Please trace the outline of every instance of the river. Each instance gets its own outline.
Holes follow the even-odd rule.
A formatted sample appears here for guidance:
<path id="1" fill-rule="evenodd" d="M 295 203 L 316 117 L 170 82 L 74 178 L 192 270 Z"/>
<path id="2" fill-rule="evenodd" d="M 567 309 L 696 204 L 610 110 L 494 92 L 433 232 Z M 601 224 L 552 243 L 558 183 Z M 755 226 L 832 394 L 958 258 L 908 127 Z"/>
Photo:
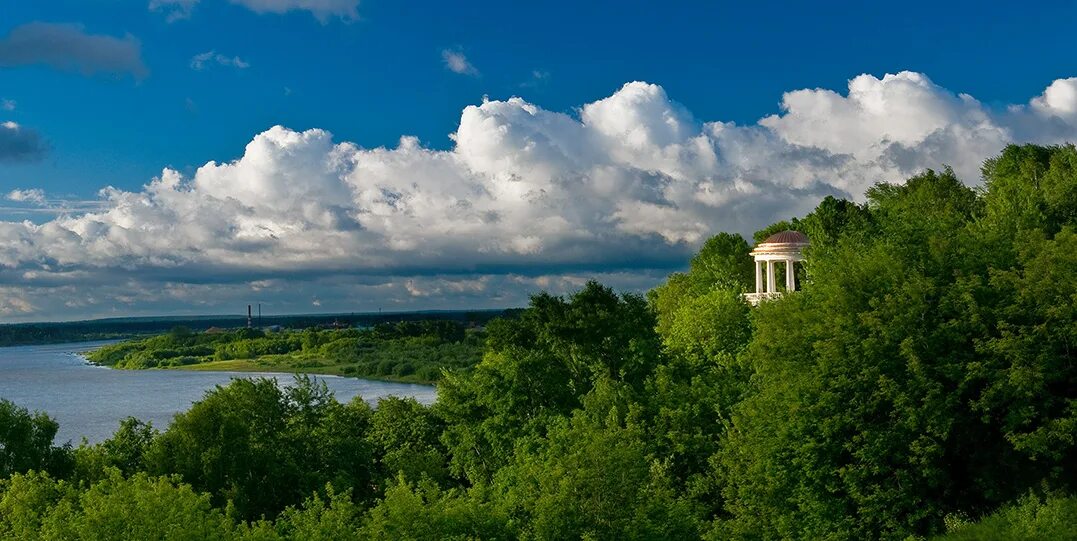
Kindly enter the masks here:
<path id="1" fill-rule="evenodd" d="M 207 391 L 237 378 L 270 377 L 288 385 L 294 378 L 289 374 L 261 373 L 202 372 L 173 370 L 120 370 L 90 365 L 79 354 L 109 342 L 57 344 L 0 348 L 0 397 L 28 409 L 46 412 L 59 423 L 58 443 L 70 441 L 76 445 L 84 438 L 93 443 L 107 439 L 117 428 L 120 420 L 129 416 L 152 422 L 159 430 L 166 428 L 175 414 L 186 410 Z M 414 398 L 425 405 L 431 403 L 437 398 L 434 386 L 376 381 L 332 376 L 318 376 L 341 402 L 359 396 L 373 405 L 382 397 L 391 395 Z"/>

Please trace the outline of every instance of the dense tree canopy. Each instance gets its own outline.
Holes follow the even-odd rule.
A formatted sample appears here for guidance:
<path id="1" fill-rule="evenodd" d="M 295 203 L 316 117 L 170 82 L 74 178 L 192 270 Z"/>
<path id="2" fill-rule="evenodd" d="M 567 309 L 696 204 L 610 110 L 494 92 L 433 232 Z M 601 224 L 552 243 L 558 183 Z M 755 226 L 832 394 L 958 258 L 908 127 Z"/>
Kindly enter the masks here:
<path id="1" fill-rule="evenodd" d="M 196 489 L 212 494 L 217 504 L 231 503 L 244 518 L 272 517 L 289 505 L 297 505 L 307 496 L 331 482 L 340 487 L 355 488 L 353 496 L 362 500 L 371 497 L 372 465 L 370 446 L 366 440 L 371 414 L 369 406 L 359 398 L 346 405 L 335 401 L 324 386 L 304 377 L 297 379 L 297 385 L 282 389 L 272 380 L 237 380 L 209 395 L 187 412 L 177 415 L 171 426 L 156 439 L 146 453 L 147 470 L 156 474 L 177 474 Z"/>
<path id="2" fill-rule="evenodd" d="M 808 282 L 802 293 L 758 308 L 755 332 L 742 358 L 753 370 L 753 392 L 737 405 L 731 429 L 717 461 L 731 518 L 719 521 L 719 531 L 732 535 L 795 538 L 896 538 L 939 531 L 948 513 L 982 514 L 1034 487 L 1049 486 L 1068 491 L 1074 489 L 1073 412 L 1077 391 L 1074 278 L 1072 225 L 1056 226 L 1003 212 L 992 170 L 1008 169 L 1025 154 L 1013 148 L 987 165 L 987 190 L 981 195 L 963 186 L 950 172 L 927 172 L 900 186 L 880 185 L 869 191 L 866 210 L 870 215 L 821 250 L 812 247 Z M 992 223 L 1012 226 L 1009 235 L 981 235 Z M 1052 153 L 1073 155 L 1073 147 L 1047 149 Z"/>

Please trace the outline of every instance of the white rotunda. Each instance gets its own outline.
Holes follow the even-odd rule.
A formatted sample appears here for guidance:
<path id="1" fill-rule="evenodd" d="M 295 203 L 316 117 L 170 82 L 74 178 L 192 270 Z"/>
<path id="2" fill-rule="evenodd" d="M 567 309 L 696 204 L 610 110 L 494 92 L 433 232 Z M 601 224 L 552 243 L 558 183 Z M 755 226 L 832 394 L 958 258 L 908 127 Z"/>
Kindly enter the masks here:
<path id="1" fill-rule="evenodd" d="M 809 238 L 799 231 L 786 230 L 772 235 L 754 247 L 751 253 L 755 260 L 755 281 L 756 285 L 754 293 L 747 293 L 743 296 L 751 305 L 758 305 L 761 301 L 779 296 L 783 293 L 779 289 L 776 282 L 776 265 L 783 262 L 785 270 L 785 285 L 784 290 L 791 292 L 796 290 L 795 271 L 796 263 L 804 260 L 803 251 L 809 244 Z M 764 290 L 764 267 L 765 265 L 766 281 Z"/>

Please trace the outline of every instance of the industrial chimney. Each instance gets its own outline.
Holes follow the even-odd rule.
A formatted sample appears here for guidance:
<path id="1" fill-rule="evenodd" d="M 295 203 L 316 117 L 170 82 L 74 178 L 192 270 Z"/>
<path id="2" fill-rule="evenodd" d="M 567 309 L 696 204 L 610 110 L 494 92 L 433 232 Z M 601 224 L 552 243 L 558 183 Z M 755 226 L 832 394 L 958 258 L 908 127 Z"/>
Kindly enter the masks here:
<path id="1" fill-rule="evenodd" d="M 249 330 L 252 326 L 252 308 L 250 304 L 248 306 L 248 310 L 247 327 Z"/>

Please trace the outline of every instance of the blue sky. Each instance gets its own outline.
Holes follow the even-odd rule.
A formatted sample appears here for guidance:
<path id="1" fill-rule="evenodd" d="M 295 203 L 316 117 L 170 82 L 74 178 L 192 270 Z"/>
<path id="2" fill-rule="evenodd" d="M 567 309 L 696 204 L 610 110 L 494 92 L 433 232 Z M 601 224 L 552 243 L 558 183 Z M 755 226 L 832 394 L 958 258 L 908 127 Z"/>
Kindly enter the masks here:
<path id="1" fill-rule="evenodd" d="M 254 296 L 289 311 L 515 305 L 536 289 L 569 290 L 587 277 L 601 277 L 625 289 L 646 290 L 711 234 L 722 228 L 747 234 L 773 220 L 802 212 L 828 193 L 857 199 L 871 182 L 898 181 L 919 168 L 953 165 L 974 184 L 976 164 L 1009 141 L 1072 141 L 1070 78 L 1077 74 L 1072 28 L 1077 2 L 1039 3 L 1033 7 L 979 2 L 834 3 L 572 2 L 409 2 L 325 0 L 312 9 L 302 0 L 158 0 L 58 0 L 46 2 L 6 2 L 0 28 L 0 145 L 13 145 L 0 167 L 0 240 L 16 255 L 0 256 L 0 321 L 149 313 L 216 313 Z M 170 226 L 223 201 L 236 201 L 244 217 L 207 230 L 174 232 Z M 18 41 L 43 32 L 111 44 L 100 56 L 56 45 L 53 37 Z M 288 232 L 323 239 L 340 253 L 314 258 L 286 236 Z M 484 238 L 454 219 L 470 211 L 504 234 Z M 174 198 L 142 187 L 175 169 Z M 208 161 L 226 164 L 248 157 L 230 170 L 196 173 Z M 231 235 L 234 242 L 217 248 L 192 241 Z M 244 257 L 291 262 L 271 267 L 244 264 Z M 99 197 L 106 185 L 127 196 Z M 53 301 L 59 291 L 74 299 L 64 306 Z M 398 147 L 401 136 L 415 136 L 413 147 Z M 79 209 L 115 215 L 80 218 Z M 526 190 L 503 179 L 526 179 Z M 308 180 L 333 169 L 324 182 Z M 263 151 L 244 150 L 262 140 Z"/>

